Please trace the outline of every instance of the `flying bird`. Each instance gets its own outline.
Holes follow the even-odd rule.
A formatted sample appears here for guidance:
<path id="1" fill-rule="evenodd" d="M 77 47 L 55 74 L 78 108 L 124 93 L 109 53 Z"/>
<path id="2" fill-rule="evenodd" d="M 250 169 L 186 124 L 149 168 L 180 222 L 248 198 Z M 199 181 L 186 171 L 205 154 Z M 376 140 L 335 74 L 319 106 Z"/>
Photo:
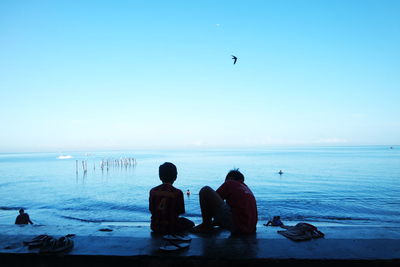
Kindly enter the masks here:
<path id="1" fill-rule="evenodd" d="M 233 64 L 236 64 L 237 60 L 237 57 L 233 55 L 232 56 L 233 61 L 234 60 Z"/>

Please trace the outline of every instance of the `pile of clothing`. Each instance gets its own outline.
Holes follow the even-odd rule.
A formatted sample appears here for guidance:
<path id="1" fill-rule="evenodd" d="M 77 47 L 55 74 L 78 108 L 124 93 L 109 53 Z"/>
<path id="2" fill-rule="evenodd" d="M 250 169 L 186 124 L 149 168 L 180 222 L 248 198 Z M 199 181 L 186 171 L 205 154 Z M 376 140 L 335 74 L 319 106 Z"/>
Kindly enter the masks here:
<path id="1" fill-rule="evenodd" d="M 282 228 L 286 228 L 286 230 L 278 231 L 278 233 L 292 240 L 297 241 L 301 241 L 324 237 L 324 233 L 320 231 L 313 225 L 306 223 L 299 223 L 294 226 L 281 226 Z"/>

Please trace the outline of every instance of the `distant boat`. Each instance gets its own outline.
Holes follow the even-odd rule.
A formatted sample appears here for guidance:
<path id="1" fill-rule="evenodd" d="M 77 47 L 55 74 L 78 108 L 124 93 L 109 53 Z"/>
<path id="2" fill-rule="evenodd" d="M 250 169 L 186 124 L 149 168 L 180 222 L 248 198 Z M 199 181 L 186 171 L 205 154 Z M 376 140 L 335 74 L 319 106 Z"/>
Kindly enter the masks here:
<path id="1" fill-rule="evenodd" d="M 56 158 L 58 159 L 69 159 L 74 158 L 70 155 L 61 155 Z"/>

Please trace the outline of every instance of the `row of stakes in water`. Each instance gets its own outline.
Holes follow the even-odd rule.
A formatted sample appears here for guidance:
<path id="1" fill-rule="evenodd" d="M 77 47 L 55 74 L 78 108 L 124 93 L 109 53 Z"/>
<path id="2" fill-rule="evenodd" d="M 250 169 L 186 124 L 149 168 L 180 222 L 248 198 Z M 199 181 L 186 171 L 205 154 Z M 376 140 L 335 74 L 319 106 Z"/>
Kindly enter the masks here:
<path id="1" fill-rule="evenodd" d="M 114 167 L 123 168 L 134 167 L 137 163 L 136 159 L 134 158 L 124 158 L 114 159 L 110 158 L 112 159 L 101 160 L 100 163 L 100 168 L 103 172 L 105 170 L 104 169 L 108 171 L 110 167 L 116 168 Z M 82 168 L 84 173 L 87 173 L 88 168 L 87 165 L 87 160 L 82 160 Z M 79 162 L 77 159 L 76 161 L 76 172 L 78 173 L 79 166 Z M 96 164 L 93 165 L 93 170 L 97 169 L 96 168 Z"/>

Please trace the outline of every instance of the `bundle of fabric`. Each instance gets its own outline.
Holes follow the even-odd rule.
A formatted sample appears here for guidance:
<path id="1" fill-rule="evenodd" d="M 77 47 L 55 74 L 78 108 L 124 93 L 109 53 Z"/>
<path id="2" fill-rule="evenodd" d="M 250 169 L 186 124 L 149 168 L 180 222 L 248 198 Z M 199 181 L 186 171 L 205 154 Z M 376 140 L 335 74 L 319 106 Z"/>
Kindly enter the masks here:
<path id="1" fill-rule="evenodd" d="M 294 226 L 285 226 L 286 230 L 282 231 L 278 231 L 278 233 L 292 240 L 297 241 L 301 241 L 308 240 L 316 238 L 320 238 L 324 237 L 324 233 L 320 231 L 313 225 L 306 223 L 299 223 Z"/>

